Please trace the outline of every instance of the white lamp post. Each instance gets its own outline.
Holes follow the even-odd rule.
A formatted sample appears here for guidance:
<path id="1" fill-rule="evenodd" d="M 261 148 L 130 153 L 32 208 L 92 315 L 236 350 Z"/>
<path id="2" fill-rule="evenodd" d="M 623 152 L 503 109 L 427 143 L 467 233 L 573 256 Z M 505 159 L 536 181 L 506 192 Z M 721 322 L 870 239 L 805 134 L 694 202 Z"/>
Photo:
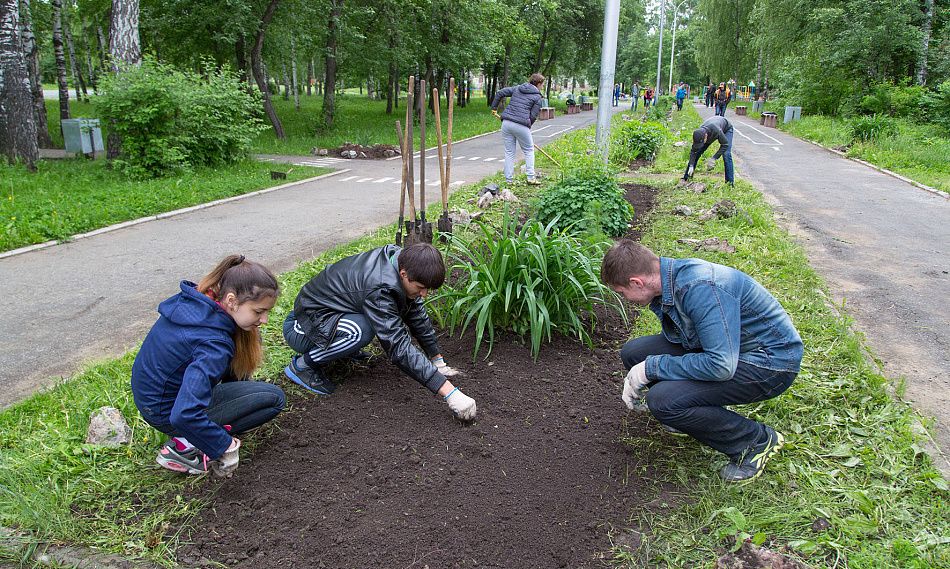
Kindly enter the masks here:
<path id="1" fill-rule="evenodd" d="M 670 70 L 668 88 L 668 93 L 671 92 L 673 70 L 674 60 L 675 40 L 676 32 L 676 21 L 680 7 L 689 0 L 682 0 L 676 7 L 674 11 L 673 32 L 671 50 L 670 66 Z"/>

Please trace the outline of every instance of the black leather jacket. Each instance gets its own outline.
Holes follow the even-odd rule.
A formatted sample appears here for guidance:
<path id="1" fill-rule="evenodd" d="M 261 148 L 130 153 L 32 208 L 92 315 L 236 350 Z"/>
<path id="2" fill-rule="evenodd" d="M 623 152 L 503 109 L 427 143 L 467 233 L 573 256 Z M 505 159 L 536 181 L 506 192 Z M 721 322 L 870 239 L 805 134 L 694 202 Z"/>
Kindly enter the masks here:
<path id="1" fill-rule="evenodd" d="M 424 307 L 422 298 L 408 300 L 399 278 L 398 256 L 402 249 L 392 244 L 382 247 L 342 259 L 328 266 L 304 285 L 295 300 L 294 311 L 298 323 L 306 336 L 318 346 L 328 347 L 332 340 L 339 320 L 345 314 L 363 313 L 373 326 L 376 336 L 392 363 L 435 394 L 446 380 L 429 358 L 441 352 L 434 330 Z M 410 334 L 418 341 L 425 354 L 414 348 Z"/>

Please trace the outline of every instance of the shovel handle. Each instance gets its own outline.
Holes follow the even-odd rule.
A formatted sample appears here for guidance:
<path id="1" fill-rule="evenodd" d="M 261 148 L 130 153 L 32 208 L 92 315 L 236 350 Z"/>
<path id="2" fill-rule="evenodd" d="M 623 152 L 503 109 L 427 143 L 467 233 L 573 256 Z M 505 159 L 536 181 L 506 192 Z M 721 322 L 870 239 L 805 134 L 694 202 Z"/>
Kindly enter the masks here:
<path id="1" fill-rule="evenodd" d="M 432 99 L 434 103 L 434 114 L 437 130 L 436 135 L 438 146 L 438 156 L 441 192 L 443 206 L 445 205 L 446 195 L 445 161 L 444 162 L 440 112 L 439 95 L 437 88 L 432 88 Z"/>
<path id="2" fill-rule="evenodd" d="M 451 77 L 449 83 L 448 110 L 447 141 L 447 145 L 445 171 L 445 182 L 443 192 L 443 199 L 444 211 L 446 214 L 448 210 L 447 206 L 448 191 L 450 180 L 451 153 L 452 141 L 453 117 L 455 94 L 455 78 Z"/>
<path id="3" fill-rule="evenodd" d="M 557 165 L 560 169 L 561 165 L 549 155 L 542 149 L 534 143 L 534 147 L 546 157 L 550 160 L 556 165 Z"/>

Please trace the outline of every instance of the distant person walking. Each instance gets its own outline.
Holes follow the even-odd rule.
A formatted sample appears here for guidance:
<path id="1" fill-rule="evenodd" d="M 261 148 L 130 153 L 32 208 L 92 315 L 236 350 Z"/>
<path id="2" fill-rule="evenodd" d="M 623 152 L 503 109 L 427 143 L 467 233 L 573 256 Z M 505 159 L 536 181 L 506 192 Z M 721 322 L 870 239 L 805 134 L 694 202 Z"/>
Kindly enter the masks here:
<path id="1" fill-rule="evenodd" d="M 705 105 L 708 109 L 708 107 L 713 106 L 715 99 L 715 94 L 716 88 L 714 84 L 710 83 L 706 88 L 705 97 Z"/>
<path id="2" fill-rule="evenodd" d="M 632 100 L 631 111 L 637 111 L 639 99 L 641 90 L 638 81 L 634 83 L 631 91 L 633 102 Z"/>
<path id="3" fill-rule="evenodd" d="M 687 95 L 685 85 L 681 83 L 678 87 L 675 97 L 678 110 L 681 112 L 684 100 Z"/>
<path id="4" fill-rule="evenodd" d="M 619 84 L 615 84 L 613 95 L 613 101 L 612 106 L 618 106 L 621 93 L 621 88 Z"/>
<path id="5" fill-rule="evenodd" d="M 723 83 L 721 83 L 715 94 L 715 103 L 716 105 L 715 114 L 721 116 L 725 116 L 725 111 L 730 100 L 731 96 L 731 90 Z"/>
<path id="6" fill-rule="evenodd" d="M 503 88 L 497 92 L 491 105 L 491 112 L 502 121 L 501 131 L 505 150 L 504 176 L 507 183 L 512 184 L 514 173 L 514 159 L 517 145 L 520 145 L 525 157 L 525 168 L 528 184 L 538 184 L 535 178 L 534 146 L 531 129 L 540 112 L 542 95 L 539 89 L 545 79 L 543 75 L 536 73 L 530 76 L 528 82 L 517 86 Z M 508 97 L 512 98 L 499 117 L 497 109 L 503 99 Z"/>
<path id="7" fill-rule="evenodd" d="M 649 86 L 645 86 L 644 97 L 645 106 L 647 109 L 651 106 L 651 102 L 653 98 L 654 90 Z"/>

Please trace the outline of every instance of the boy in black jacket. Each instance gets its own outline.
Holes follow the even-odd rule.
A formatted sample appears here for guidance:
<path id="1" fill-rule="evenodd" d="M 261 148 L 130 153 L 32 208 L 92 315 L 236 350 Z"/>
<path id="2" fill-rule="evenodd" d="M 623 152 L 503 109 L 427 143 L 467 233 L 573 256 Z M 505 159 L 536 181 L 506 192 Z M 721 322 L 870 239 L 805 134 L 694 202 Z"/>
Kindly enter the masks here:
<path id="1" fill-rule="evenodd" d="M 336 389 L 321 368 L 332 361 L 357 354 L 376 337 L 392 362 L 408 375 L 444 399 L 456 416 L 465 421 L 474 420 L 477 404 L 445 378 L 459 373 L 445 364 L 436 336 L 423 304 L 423 299 L 429 291 L 441 287 L 445 278 L 445 266 L 440 252 L 430 244 L 420 243 L 403 249 L 389 245 L 345 258 L 328 266 L 305 285 L 298 294 L 294 307 L 285 321 L 283 331 L 288 345 L 301 355 L 295 356 L 285 370 L 287 377 L 309 390 L 322 394 L 331 394 Z M 411 344 L 413 336 L 419 342 L 422 352 Z"/>

